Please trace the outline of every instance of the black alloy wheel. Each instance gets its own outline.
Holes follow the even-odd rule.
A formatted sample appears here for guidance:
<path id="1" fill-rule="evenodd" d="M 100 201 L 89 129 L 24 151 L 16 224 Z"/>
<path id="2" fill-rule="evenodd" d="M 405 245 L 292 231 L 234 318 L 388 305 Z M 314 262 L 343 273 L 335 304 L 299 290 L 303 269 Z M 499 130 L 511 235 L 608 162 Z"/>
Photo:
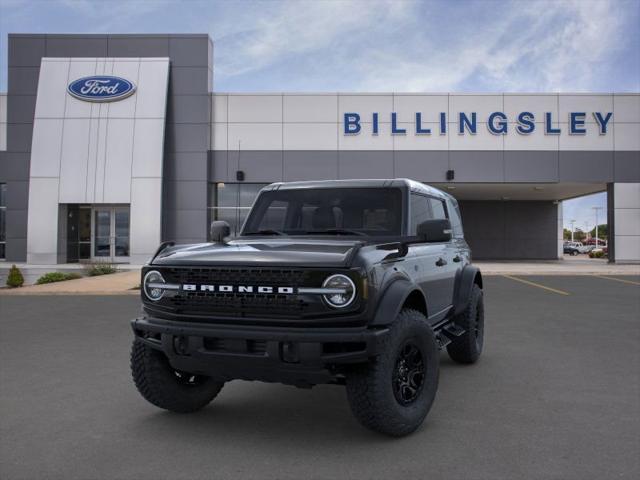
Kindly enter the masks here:
<path id="1" fill-rule="evenodd" d="M 361 424 L 374 431 L 397 437 L 407 435 L 419 428 L 431 408 L 438 388 L 439 368 L 439 349 L 434 332 L 423 313 L 412 309 L 402 309 L 390 326 L 388 334 L 381 339 L 380 352 L 376 358 L 365 364 L 355 366 L 347 373 L 346 380 L 347 394 L 352 412 Z"/>
<path id="2" fill-rule="evenodd" d="M 399 404 L 405 406 L 414 402 L 419 396 L 424 385 L 425 371 L 423 356 L 418 346 L 409 339 L 400 350 L 398 355 L 393 373 L 393 389 L 394 395 Z"/>

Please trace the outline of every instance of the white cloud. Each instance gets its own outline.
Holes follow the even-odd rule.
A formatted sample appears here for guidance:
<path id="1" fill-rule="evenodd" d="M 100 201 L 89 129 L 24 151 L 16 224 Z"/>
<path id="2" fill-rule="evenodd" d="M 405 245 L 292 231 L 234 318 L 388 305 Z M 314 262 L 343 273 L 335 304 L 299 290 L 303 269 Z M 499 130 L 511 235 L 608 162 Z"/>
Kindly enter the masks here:
<path id="1" fill-rule="evenodd" d="M 215 83 L 229 90 L 254 90 L 449 91 L 579 91 L 640 89 L 637 54 L 639 48 L 637 26 L 640 16 L 639 0 L 580 0 L 493 2 L 478 0 L 469 2 L 380 0 L 341 0 L 237 2 L 150 0 L 109 1 L 87 0 L 1 0 L 0 26 L 2 31 L 140 33 L 165 32 L 209 32 L 215 43 Z M 612 78 L 612 69 L 629 74 Z M 626 56 L 628 66 L 619 61 Z M 0 56 L 0 67 L 7 57 Z"/>
<path id="2" fill-rule="evenodd" d="M 350 44 L 350 35 L 361 35 L 365 30 L 377 31 L 385 21 L 402 20 L 410 4 L 391 0 L 366 1 L 351 2 L 339 1 L 287 2 L 279 5 L 272 3 L 253 5 L 251 15 L 242 14 L 231 19 L 221 18 L 214 23 L 213 30 L 214 40 L 224 44 L 224 49 L 216 59 L 218 75 L 232 76 L 252 72 L 287 59 L 314 53 L 322 55 L 340 55 L 340 49 L 343 45 Z"/>
<path id="3" fill-rule="evenodd" d="M 519 2 L 501 5 L 472 3 L 464 23 L 447 16 L 451 24 L 443 24 L 436 5 L 404 2 L 333 2 L 291 3 L 257 12 L 258 21 L 245 17 L 239 28 L 220 37 L 216 66 L 218 80 L 255 73 L 270 68 L 292 68 L 300 76 L 299 68 L 312 69 L 305 63 L 310 56 L 327 67 L 328 82 L 334 85 L 341 74 L 352 77 L 348 89 L 378 91 L 446 91 L 469 90 L 469 83 L 482 90 L 527 91 L 580 91 L 593 89 L 598 64 L 608 60 L 620 46 L 626 11 L 606 1 L 565 0 L 561 2 Z M 488 8 L 496 11 L 473 22 L 473 15 Z"/>

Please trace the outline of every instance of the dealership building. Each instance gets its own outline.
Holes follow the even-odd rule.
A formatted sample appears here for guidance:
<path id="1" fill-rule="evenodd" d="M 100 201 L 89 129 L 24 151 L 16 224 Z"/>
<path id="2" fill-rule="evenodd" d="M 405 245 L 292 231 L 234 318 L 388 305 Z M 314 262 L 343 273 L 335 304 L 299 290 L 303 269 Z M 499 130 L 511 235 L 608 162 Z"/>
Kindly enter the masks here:
<path id="1" fill-rule="evenodd" d="M 261 186 L 273 182 L 300 180 L 407 177 L 444 189 L 459 200 L 467 239 L 478 259 L 556 259 L 562 257 L 562 201 L 583 195 L 607 191 L 608 210 L 599 212 L 601 223 L 609 222 L 609 259 L 616 262 L 640 262 L 640 93 L 607 94 L 303 93 L 223 93 L 214 91 L 214 46 L 208 35 L 86 35 L 10 34 L 8 44 L 8 89 L 0 98 L 0 261 L 47 265 L 99 260 L 139 264 L 148 259 L 163 240 L 187 243 L 207 241 L 210 220 L 226 219 L 236 233 Z"/>

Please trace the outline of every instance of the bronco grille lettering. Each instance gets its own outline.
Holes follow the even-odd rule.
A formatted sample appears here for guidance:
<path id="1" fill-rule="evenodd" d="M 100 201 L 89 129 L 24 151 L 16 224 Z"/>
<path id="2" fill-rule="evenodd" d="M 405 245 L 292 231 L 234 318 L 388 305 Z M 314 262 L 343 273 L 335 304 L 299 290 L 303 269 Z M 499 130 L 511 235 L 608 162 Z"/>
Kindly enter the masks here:
<path id="1" fill-rule="evenodd" d="M 196 291 L 218 293 L 252 293 L 256 292 L 262 294 L 275 294 L 273 293 L 288 295 L 296 294 L 294 287 L 282 287 L 262 286 L 240 285 L 236 286 L 232 285 L 190 284 L 181 284 L 181 290 L 186 291 Z"/>

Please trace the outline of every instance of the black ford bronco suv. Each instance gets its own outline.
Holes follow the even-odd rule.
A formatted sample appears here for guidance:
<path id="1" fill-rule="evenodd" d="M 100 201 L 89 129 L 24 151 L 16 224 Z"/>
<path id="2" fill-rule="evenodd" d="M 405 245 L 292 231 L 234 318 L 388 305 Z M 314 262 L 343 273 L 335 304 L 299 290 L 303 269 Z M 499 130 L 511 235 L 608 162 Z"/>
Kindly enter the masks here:
<path id="1" fill-rule="evenodd" d="M 457 200 L 445 193 L 409 179 L 387 180 L 354 180 L 277 183 L 265 187 L 259 194 L 238 237 L 230 240 L 227 222 L 213 222 L 211 228 L 212 243 L 189 245 L 163 244 L 142 271 L 143 315 L 131 322 L 135 337 L 130 357 L 133 379 L 141 395 L 155 406 L 175 412 L 193 412 L 206 406 L 221 390 L 225 382 L 237 379 L 277 382 L 303 387 L 326 383 L 345 385 L 350 406 L 357 419 L 369 429 L 395 436 L 408 435 L 421 425 L 435 398 L 439 375 L 439 349 L 445 348 L 454 362 L 474 364 L 482 352 L 484 316 L 481 272 L 470 263 L 470 250 L 464 238 Z"/>

